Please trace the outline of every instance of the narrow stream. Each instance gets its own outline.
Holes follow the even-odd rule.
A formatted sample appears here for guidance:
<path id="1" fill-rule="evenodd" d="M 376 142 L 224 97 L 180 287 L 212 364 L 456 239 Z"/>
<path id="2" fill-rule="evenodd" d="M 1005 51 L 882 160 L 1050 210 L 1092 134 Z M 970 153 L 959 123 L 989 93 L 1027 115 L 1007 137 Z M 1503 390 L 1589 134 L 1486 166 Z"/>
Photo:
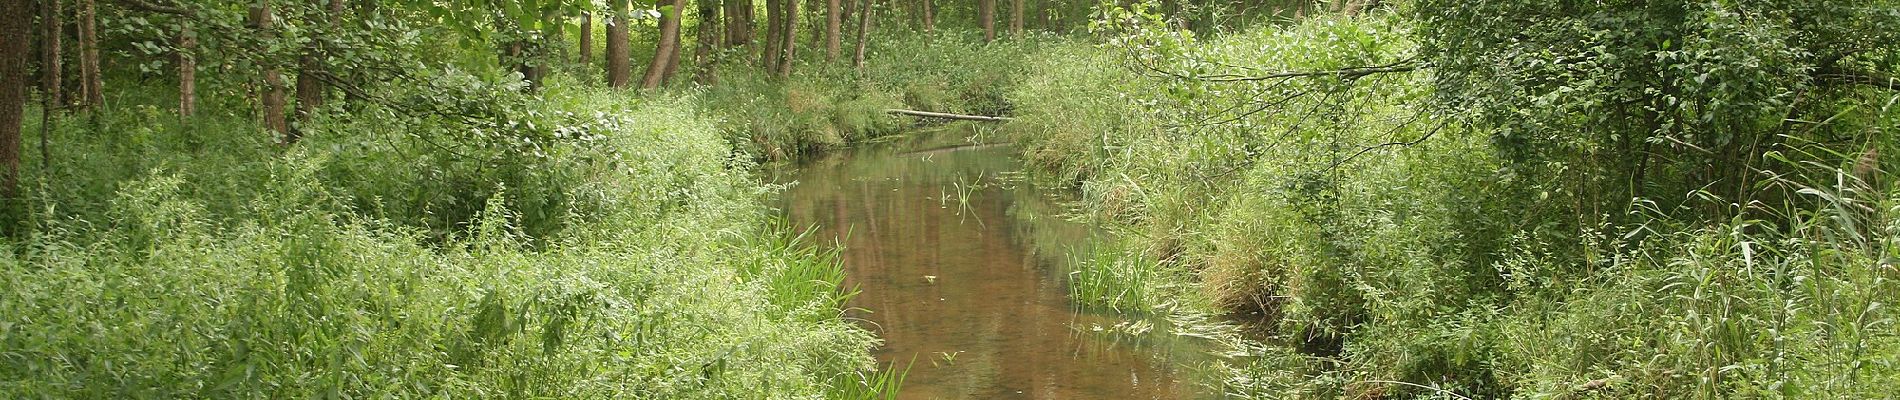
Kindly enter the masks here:
<path id="1" fill-rule="evenodd" d="M 851 302 L 852 314 L 886 341 L 875 353 L 881 362 L 913 363 L 899 397 L 909 399 L 1170 399 L 1203 397 L 1189 367 L 1202 351 L 1178 340 L 1134 340 L 1112 328 L 1135 320 L 1130 317 L 1081 311 L 1070 302 L 1064 280 L 1069 251 L 1087 248 L 1093 235 L 1091 228 L 1059 219 L 1061 191 L 1037 188 L 1020 177 L 1022 165 L 1009 147 L 969 144 L 967 130 L 951 129 L 817 158 L 779 176 L 780 182 L 797 182 L 782 194 L 783 209 L 794 226 L 816 226 L 816 239 L 843 244 L 842 259 L 850 284 L 862 291 Z"/>

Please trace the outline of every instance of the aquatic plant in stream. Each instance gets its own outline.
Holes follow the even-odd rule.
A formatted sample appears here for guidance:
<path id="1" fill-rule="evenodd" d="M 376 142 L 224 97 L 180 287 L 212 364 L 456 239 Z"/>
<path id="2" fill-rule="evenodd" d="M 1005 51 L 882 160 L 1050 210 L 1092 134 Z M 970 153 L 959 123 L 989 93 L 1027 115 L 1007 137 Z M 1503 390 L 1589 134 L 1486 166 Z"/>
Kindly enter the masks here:
<path id="1" fill-rule="evenodd" d="M 1070 263 L 1072 270 L 1069 274 L 1068 289 L 1071 300 L 1084 307 L 1106 308 L 1111 310 L 1145 312 L 1151 310 L 1156 302 L 1155 294 L 1161 283 L 1152 278 L 1157 269 L 1156 262 L 1137 251 L 1132 252 L 1117 246 L 1096 246 L 1086 251 L 1072 255 Z"/>

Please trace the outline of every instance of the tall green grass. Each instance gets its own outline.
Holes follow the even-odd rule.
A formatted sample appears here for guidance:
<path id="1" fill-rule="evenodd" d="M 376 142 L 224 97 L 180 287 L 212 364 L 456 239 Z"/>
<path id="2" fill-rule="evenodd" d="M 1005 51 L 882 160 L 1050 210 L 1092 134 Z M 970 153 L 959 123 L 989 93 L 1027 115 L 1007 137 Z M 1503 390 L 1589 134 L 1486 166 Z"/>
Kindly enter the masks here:
<path id="1" fill-rule="evenodd" d="M 842 272 L 833 253 L 815 249 L 770 220 L 768 189 L 752 179 L 749 158 L 737 157 L 717 119 L 700 114 L 691 97 L 649 96 L 643 99 L 557 82 L 525 114 L 586 121 L 583 134 L 528 146 L 436 142 L 450 125 L 367 114 L 318 121 L 303 143 L 282 148 L 243 116 L 212 114 L 183 123 L 153 106 L 108 107 L 97 111 L 100 124 L 68 123 L 55 132 L 53 169 L 28 168 L 29 190 L 13 236 L 0 243 L 0 397 L 128 398 L 229 397 L 817 398 L 832 393 L 880 393 L 893 389 L 902 373 L 877 372 L 867 351 L 877 339 L 840 315 Z M 160 104 L 166 90 L 128 86 L 110 104 Z"/>
<path id="2" fill-rule="evenodd" d="M 1160 68 L 1208 73 L 1234 68 L 1257 71 L 1322 70 L 1405 58 L 1413 47 L 1399 18 L 1378 14 L 1358 19 L 1323 17 L 1207 37 L 1171 36 L 1150 53 L 1130 52 L 1128 41 L 1107 46 L 1073 43 L 1049 45 L 1008 97 L 1018 119 L 1008 130 L 1041 173 L 1081 188 L 1085 210 L 1128 243 L 1077 263 L 1075 295 L 1082 302 L 1166 310 L 1182 304 L 1222 311 L 1255 327 L 1255 336 L 1236 345 L 1222 392 L 1240 398 L 1500 398 L 1732 398 L 1737 397 L 1880 398 L 1900 379 L 1900 330 L 1883 299 L 1900 297 L 1893 260 L 1900 259 L 1900 216 L 1893 179 L 1856 180 L 1855 161 L 1866 147 L 1888 155 L 1900 149 L 1889 132 L 1900 116 L 1885 94 L 1843 109 L 1827 128 L 1795 136 L 1759 165 L 1768 182 L 1755 187 L 1774 203 L 1721 204 L 1690 186 L 1665 203 L 1632 198 L 1631 217 L 1607 219 L 1573 207 L 1571 194 L 1542 191 L 1504 165 L 1487 133 L 1423 107 L 1433 94 L 1429 70 L 1408 74 L 1222 86 L 1172 80 L 1128 63 L 1135 56 Z M 1700 210 L 1727 208 L 1745 216 L 1725 221 L 1699 221 L 1693 212 L 1656 205 L 1685 203 Z M 1841 143 L 1822 132 L 1868 132 L 1859 143 Z M 1252 114 L 1252 106 L 1285 98 L 1285 104 Z M 1172 285 L 1199 287 L 1195 290 L 1156 291 Z M 1876 162 L 1877 177 L 1893 173 Z"/>

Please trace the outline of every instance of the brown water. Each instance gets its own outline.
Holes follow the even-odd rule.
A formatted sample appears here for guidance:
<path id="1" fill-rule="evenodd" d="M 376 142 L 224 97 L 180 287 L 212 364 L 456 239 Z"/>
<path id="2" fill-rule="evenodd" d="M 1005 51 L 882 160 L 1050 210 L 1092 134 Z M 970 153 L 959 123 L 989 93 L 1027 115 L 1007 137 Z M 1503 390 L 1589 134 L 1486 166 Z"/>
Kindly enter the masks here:
<path id="1" fill-rule="evenodd" d="M 862 291 L 849 305 L 886 343 L 875 352 L 881 362 L 913 363 L 899 397 L 909 399 L 1168 399 L 1200 397 L 1186 365 L 1201 352 L 1172 339 L 1146 340 L 1111 331 L 1132 317 L 1078 311 L 1069 301 L 1065 284 L 1067 252 L 1088 247 L 1092 229 L 1057 218 L 1059 191 L 1042 190 L 1020 179 L 1021 164 L 1008 147 L 957 144 L 967 132 L 951 130 L 894 143 L 835 154 L 806 163 L 778 179 L 797 182 L 782 195 L 785 213 L 796 226 L 817 226 L 817 238 L 842 244 L 848 283 Z"/>

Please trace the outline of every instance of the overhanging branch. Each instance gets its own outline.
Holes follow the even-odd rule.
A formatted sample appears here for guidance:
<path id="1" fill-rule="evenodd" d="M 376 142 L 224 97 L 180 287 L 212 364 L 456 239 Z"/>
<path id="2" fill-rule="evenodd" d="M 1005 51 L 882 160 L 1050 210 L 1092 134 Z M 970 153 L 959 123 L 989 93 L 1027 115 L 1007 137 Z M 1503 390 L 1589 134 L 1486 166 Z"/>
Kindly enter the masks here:
<path id="1" fill-rule="evenodd" d="M 1304 71 L 1289 71 L 1257 76 L 1223 75 L 1200 77 L 1196 79 L 1212 82 L 1241 82 L 1258 81 L 1304 77 L 1335 76 L 1344 79 L 1351 79 L 1373 74 L 1409 72 L 1423 68 L 1423 65 L 1415 63 L 1408 59 L 1381 66 L 1348 68 L 1332 70 Z"/>

